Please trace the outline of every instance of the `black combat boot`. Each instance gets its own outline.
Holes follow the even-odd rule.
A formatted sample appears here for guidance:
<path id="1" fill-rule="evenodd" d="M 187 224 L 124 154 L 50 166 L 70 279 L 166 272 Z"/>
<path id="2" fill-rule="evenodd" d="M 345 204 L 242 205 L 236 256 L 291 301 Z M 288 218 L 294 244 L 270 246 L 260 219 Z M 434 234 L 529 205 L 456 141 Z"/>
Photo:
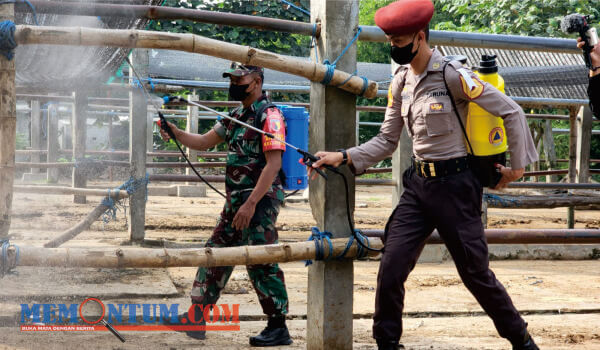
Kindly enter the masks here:
<path id="1" fill-rule="evenodd" d="M 376 339 L 377 344 L 378 346 L 378 350 L 394 350 L 405 349 L 405 347 L 396 340 L 382 339 Z"/>
<path id="2" fill-rule="evenodd" d="M 530 335 L 527 330 L 524 330 L 524 334 L 516 340 L 511 340 L 513 350 L 539 350 L 538 346 L 535 343 L 533 339 Z"/>
<path id="3" fill-rule="evenodd" d="M 292 340 L 290 337 L 287 327 L 285 323 L 285 315 L 281 315 L 277 316 L 269 317 L 267 326 L 260 334 L 256 336 L 250 337 L 249 341 L 251 346 L 264 347 L 271 346 L 284 345 L 288 345 L 292 344 Z"/>
<path id="4" fill-rule="evenodd" d="M 178 316 L 177 322 L 173 322 L 169 319 L 163 319 L 163 323 L 166 325 L 175 326 L 205 326 L 206 322 L 203 318 L 203 313 L 200 307 L 197 307 L 194 311 L 194 322 L 191 322 L 187 312 L 184 313 Z M 204 330 L 185 331 L 183 330 L 173 329 L 177 331 L 184 332 L 188 336 L 195 339 L 202 340 L 206 339 L 206 331 Z"/>

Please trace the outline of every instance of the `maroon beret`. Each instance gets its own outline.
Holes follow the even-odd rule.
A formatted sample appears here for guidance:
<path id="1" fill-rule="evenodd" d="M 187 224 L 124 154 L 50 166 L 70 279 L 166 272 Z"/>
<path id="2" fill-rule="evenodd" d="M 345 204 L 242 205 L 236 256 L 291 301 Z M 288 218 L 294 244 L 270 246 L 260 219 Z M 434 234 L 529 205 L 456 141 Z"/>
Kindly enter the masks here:
<path id="1" fill-rule="evenodd" d="M 401 0 L 392 3 L 376 11 L 374 19 L 377 26 L 381 28 L 387 35 L 402 35 L 415 33 L 425 28 L 432 18 L 434 11 L 434 6 L 431 0 Z"/>

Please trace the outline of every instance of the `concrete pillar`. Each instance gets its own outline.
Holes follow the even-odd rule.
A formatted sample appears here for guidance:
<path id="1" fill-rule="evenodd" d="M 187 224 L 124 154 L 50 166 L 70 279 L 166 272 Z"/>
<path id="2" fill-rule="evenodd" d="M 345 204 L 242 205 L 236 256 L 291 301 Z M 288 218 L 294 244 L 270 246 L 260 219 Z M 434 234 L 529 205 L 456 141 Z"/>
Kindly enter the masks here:
<path id="1" fill-rule="evenodd" d="M 30 138 L 31 140 L 30 145 L 33 150 L 38 150 L 42 149 L 42 134 L 40 102 L 35 100 L 32 100 L 30 105 L 31 109 L 30 116 Z M 39 153 L 30 155 L 30 159 L 32 163 L 38 163 L 41 161 L 41 157 Z M 30 173 L 40 173 L 40 168 L 32 168 Z"/>
<path id="2" fill-rule="evenodd" d="M 394 187 L 392 195 L 392 206 L 395 207 L 398 203 L 403 192 L 402 175 L 406 169 L 410 167 L 411 165 L 413 153 L 412 141 L 407 132 L 405 127 L 402 132 L 397 149 L 392 156 L 392 177 L 396 184 Z M 391 73 L 394 74 L 399 65 L 391 59 Z"/>
<path id="3" fill-rule="evenodd" d="M 576 126 L 577 132 L 576 155 L 576 171 L 577 173 L 576 182 L 581 183 L 585 183 L 589 182 L 590 174 L 590 153 L 592 130 L 592 121 L 593 115 L 591 110 L 587 104 L 580 109 L 577 119 Z"/>
<path id="4" fill-rule="evenodd" d="M 552 120 L 545 120 L 543 123 L 543 146 L 548 170 L 552 170 L 557 169 L 555 146 L 552 130 Z M 558 180 L 557 175 L 550 175 L 546 177 L 546 182 L 557 182 Z"/>
<path id="5" fill-rule="evenodd" d="M 150 107 L 152 108 L 147 108 L 147 123 L 146 121 L 147 126 L 147 130 L 146 149 L 147 152 L 152 152 L 153 150 L 153 121 L 155 112 L 154 107 Z M 146 156 L 146 161 L 147 163 L 152 162 L 153 158 L 154 157 Z M 146 170 L 149 174 L 153 174 L 153 168 L 147 168 Z"/>
<path id="6" fill-rule="evenodd" d="M 147 99 L 141 89 L 134 89 L 130 91 L 129 126 L 130 175 L 134 178 L 140 180 L 145 178 L 146 174 L 146 167 L 147 131 L 148 125 L 147 120 Z M 140 242 L 144 240 L 145 233 L 144 229 L 145 221 L 146 193 L 142 188 L 132 194 L 129 198 L 130 203 L 129 218 L 129 232 L 131 241 L 136 242 Z M 147 76 L 149 61 L 148 49 L 134 49 L 132 55 L 132 62 L 136 70 L 142 79 Z M 136 79 L 131 72 L 132 79 Z"/>
<path id="7" fill-rule="evenodd" d="M 576 120 L 578 112 L 578 108 L 571 108 L 569 114 L 570 119 L 569 136 L 569 157 L 568 180 L 569 183 L 575 183 L 577 176 L 576 166 L 577 152 L 577 124 Z"/>
<path id="8" fill-rule="evenodd" d="M 308 276 L 307 328 L 307 349 L 352 349 L 353 279 L 353 260 L 316 262 L 309 267 Z M 311 120 L 310 127 L 310 149 L 313 153 L 318 150 L 335 150 L 339 148 L 347 148 L 355 144 L 356 112 L 356 96 L 337 88 L 323 85 L 319 83 L 312 83 L 310 97 Z M 312 0 L 311 5 L 311 22 L 320 21 L 322 25 L 321 36 L 318 42 L 319 58 L 334 60 L 355 35 L 358 24 L 359 0 L 336 1 L 330 0 Z M 342 178 L 330 172 L 328 182 L 321 177 L 311 182 L 310 201 L 312 212 L 320 229 L 331 232 L 335 238 L 347 237 L 351 234 L 347 220 L 345 190 Z M 337 62 L 337 69 L 354 73 L 356 66 L 356 44 Z M 354 177 L 346 166 L 341 168 L 348 178 L 352 213 L 354 206 Z"/>
<path id="9" fill-rule="evenodd" d="M 570 122 L 569 127 L 569 158 L 568 181 L 570 183 L 575 183 L 577 179 L 577 169 L 576 165 L 577 155 L 577 117 L 579 109 L 577 108 L 570 108 L 569 111 Z M 574 207 L 568 207 L 567 210 L 567 228 L 571 229 L 574 228 L 575 220 L 575 211 Z"/>
<path id="10" fill-rule="evenodd" d="M 87 118 L 88 94 L 84 92 L 73 93 L 74 99 L 72 114 L 72 133 L 73 153 L 72 157 L 75 162 L 83 161 L 85 157 L 87 133 Z M 72 188 L 85 188 L 87 185 L 87 179 L 84 171 L 80 168 L 74 167 L 72 175 Z M 86 204 L 86 195 L 74 195 L 73 202 L 79 204 Z"/>
<path id="11" fill-rule="evenodd" d="M 54 163 L 58 161 L 59 155 L 59 146 L 58 123 L 59 118 L 58 107 L 59 107 L 57 103 L 53 103 L 48 105 L 47 121 L 47 163 Z M 58 168 L 47 168 L 47 183 L 58 183 L 59 170 Z"/>
<path id="12" fill-rule="evenodd" d="M 14 60 L 9 60 L 0 54 L 0 89 L 2 89 L 2 95 L 0 101 L 0 207 L 0 239 L 7 238 L 11 222 L 10 218 L 11 212 L 13 192 L 16 139 L 16 100 L 15 77 L 15 64 Z M 0 21 L 9 20 L 14 21 L 14 4 L 10 3 L 4 3 L 0 5 Z"/>
<path id="13" fill-rule="evenodd" d="M 404 128 L 401 135 L 397 150 L 396 150 L 392 156 L 392 177 L 396 184 L 393 191 L 392 198 L 392 204 L 394 208 L 397 205 L 403 192 L 402 175 L 406 169 L 408 169 L 411 165 L 413 152 L 412 141 L 405 128 Z"/>
<path id="14" fill-rule="evenodd" d="M 188 105 L 187 109 L 188 113 L 187 115 L 186 132 L 198 134 L 198 117 L 199 111 L 198 106 Z M 192 149 L 188 147 L 187 152 L 188 159 L 192 162 L 198 162 L 198 151 Z M 188 101 L 194 101 L 198 100 L 198 95 L 192 94 L 187 96 Z M 186 175 L 194 175 L 193 170 L 189 167 L 185 167 Z M 188 181 L 187 185 L 193 185 L 196 183 L 189 183 Z"/>
<path id="15" fill-rule="evenodd" d="M 358 145 L 360 144 L 360 138 L 359 140 L 360 132 L 360 111 L 357 110 L 356 113 L 356 124 L 355 128 L 356 132 L 355 140 L 355 144 Z"/>

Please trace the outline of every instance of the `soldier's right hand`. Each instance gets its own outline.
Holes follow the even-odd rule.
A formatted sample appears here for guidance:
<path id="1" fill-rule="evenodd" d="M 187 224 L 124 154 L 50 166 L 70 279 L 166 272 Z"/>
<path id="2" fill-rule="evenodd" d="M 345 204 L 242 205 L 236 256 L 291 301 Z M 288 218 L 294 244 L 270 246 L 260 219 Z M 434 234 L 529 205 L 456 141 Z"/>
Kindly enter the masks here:
<path id="1" fill-rule="evenodd" d="M 159 127 L 160 135 L 164 142 L 169 141 L 170 137 L 166 131 L 161 127 L 161 123 L 160 119 L 157 123 Z M 178 129 L 176 125 L 167 121 L 167 124 L 171 129 L 176 137 L 181 131 L 182 130 Z"/>

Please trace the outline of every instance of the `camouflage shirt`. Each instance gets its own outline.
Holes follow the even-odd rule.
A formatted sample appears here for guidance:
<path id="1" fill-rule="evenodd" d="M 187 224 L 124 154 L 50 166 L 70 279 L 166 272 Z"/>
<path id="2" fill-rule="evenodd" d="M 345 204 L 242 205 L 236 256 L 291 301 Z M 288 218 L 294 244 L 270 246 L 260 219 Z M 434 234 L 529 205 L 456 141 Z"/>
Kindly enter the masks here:
<path id="1" fill-rule="evenodd" d="M 237 207 L 236 203 L 240 203 L 241 195 L 245 192 L 251 192 L 256 185 L 263 169 L 267 164 L 261 148 L 262 134 L 231 121 L 224 119 L 215 125 L 214 129 L 225 141 L 228 145 L 226 167 L 226 183 L 227 200 L 232 206 Z M 254 126 L 254 120 L 258 109 L 269 102 L 267 96 L 263 95 L 248 108 L 238 107 L 230 113 L 232 117 Z M 283 202 L 284 198 L 283 185 L 278 174 L 265 196 Z M 267 116 L 266 110 L 261 117 L 261 125 L 266 120 Z"/>

